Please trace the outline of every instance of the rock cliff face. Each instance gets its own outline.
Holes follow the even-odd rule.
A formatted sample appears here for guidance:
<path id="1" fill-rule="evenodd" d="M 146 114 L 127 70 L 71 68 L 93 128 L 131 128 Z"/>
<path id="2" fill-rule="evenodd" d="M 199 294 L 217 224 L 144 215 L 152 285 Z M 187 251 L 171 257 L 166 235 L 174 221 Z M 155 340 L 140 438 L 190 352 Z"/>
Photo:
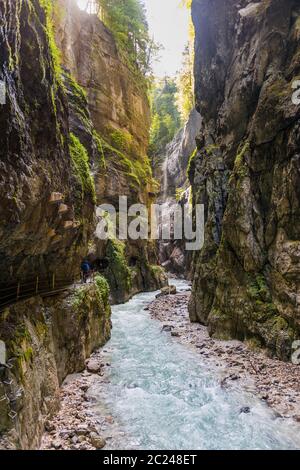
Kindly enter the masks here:
<path id="1" fill-rule="evenodd" d="M 37 297 L 3 308 L 4 304 L 50 289 L 51 284 L 54 291 L 78 278 L 81 259 L 88 252 L 88 244 L 95 228 L 95 187 L 92 175 L 92 159 L 100 155 L 86 99 L 76 83 L 68 73 L 62 74 L 54 38 L 52 2 L 47 0 L 15 1 L 5 0 L 0 3 L 1 26 L 0 31 L 0 77 L 6 88 L 6 103 L 0 107 L 0 141 L 1 155 L 0 196 L 1 200 L 0 245 L 0 333 L 1 347 L 5 349 L 7 367 L 0 363 L 0 421 L 1 447 L 34 448 L 39 445 L 45 418 L 59 407 L 58 394 L 59 386 L 67 374 L 83 369 L 85 360 L 95 348 L 105 343 L 110 337 L 110 311 L 106 281 L 99 276 L 97 283 L 84 287 L 74 286 L 65 292 L 48 298 Z M 82 134 L 86 139 L 86 149 L 73 133 L 83 121 Z"/>
<path id="2" fill-rule="evenodd" d="M 196 104 L 203 118 L 203 124 L 197 139 L 198 152 L 190 162 L 190 177 L 193 188 L 194 203 L 205 203 L 206 215 L 205 246 L 201 252 L 195 254 L 193 295 L 190 307 L 190 319 L 208 324 L 211 333 L 215 336 L 249 339 L 268 348 L 280 358 L 289 360 L 292 341 L 299 338 L 300 328 L 299 304 L 300 228 L 299 172 L 300 168 L 300 108 L 292 103 L 292 82 L 300 76 L 300 9 L 298 0 L 264 0 L 259 2 L 226 0 L 193 0 L 192 12 L 196 33 L 195 62 Z"/>
<path id="3" fill-rule="evenodd" d="M 176 190 L 185 189 L 189 184 L 187 177 L 187 170 L 190 158 L 196 147 L 195 139 L 201 126 L 202 120 L 200 115 L 194 108 L 190 114 L 189 118 L 184 127 L 177 133 L 172 142 L 168 144 L 164 152 L 162 168 L 163 172 L 161 183 L 163 194 L 165 198 L 169 196 L 173 198 L 176 196 Z M 161 175 L 161 167 L 156 173 Z"/>
<path id="4" fill-rule="evenodd" d="M 129 204 L 140 202 L 148 204 L 157 190 L 146 155 L 150 114 L 148 100 L 129 70 L 120 62 L 113 36 L 96 17 L 81 12 L 73 1 L 52 2 L 55 7 L 52 12 L 48 1 L 13 2 L 7 1 L 1 2 L 1 64 L 0 79 L 6 83 L 6 104 L 1 107 L 0 126 L 1 164 L 0 189 L 1 202 L 0 242 L 1 264 L 0 283 L 26 281 L 38 275 L 45 279 L 51 272 L 64 279 L 71 279 L 78 274 L 79 260 L 86 254 L 88 243 L 96 227 L 94 215 L 95 203 L 118 203 L 118 195 L 127 195 Z M 136 290 L 155 287 L 157 283 L 149 267 L 157 261 L 155 250 L 151 245 L 135 243 L 126 247 L 126 260 L 139 258 L 142 264 Z M 58 61 L 58 45 L 62 50 L 62 61 L 65 72 L 62 79 Z M 96 248 L 96 257 L 105 257 L 105 247 L 101 241 Z M 143 282 L 142 270 L 147 272 L 150 284 Z M 54 41 L 53 22 L 57 31 L 57 47 Z M 122 287 L 116 289 L 122 298 Z M 78 86 L 77 79 L 83 87 Z"/>
<path id="5" fill-rule="evenodd" d="M 51 29 L 49 16 L 42 7 L 43 3 L 36 0 L 26 2 L 5 0 L 0 3 L 1 24 L 0 35 L 0 79 L 6 83 L 6 105 L 1 105 L 0 114 L 0 196 L 1 200 L 0 213 L 0 283 L 18 280 L 27 280 L 37 274 L 44 278 L 52 271 L 62 278 L 72 278 L 73 274 L 78 272 L 78 259 L 84 254 L 89 236 L 92 230 L 94 205 L 90 192 L 82 190 L 82 197 L 76 199 L 77 175 L 70 157 L 68 142 L 69 138 L 68 105 L 58 73 L 55 58 L 56 51 L 50 48 Z"/>
<path id="6" fill-rule="evenodd" d="M 178 203 L 184 204 L 188 202 L 190 194 L 190 185 L 187 175 L 187 171 L 190 158 L 196 147 L 195 139 L 202 122 L 200 114 L 194 109 L 190 113 L 189 118 L 184 127 L 177 133 L 172 142 L 167 145 L 164 152 L 160 155 L 154 158 L 153 165 L 154 174 L 161 184 L 161 189 L 159 197 L 159 202 L 165 204 L 171 214 Z M 178 274 L 189 276 L 190 270 L 190 254 L 185 251 L 185 240 L 159 241 L 159 259 L 163 266 L 169 271 Z"/>
<path id="7" fill-rule="evenodd" d="M 59 405 L 58 388 L 66 375 L 84 368 L 85 360 L 95 348 L 105 343 L 110 337 L 110 320 L 109 293 L 104 277 L 98 276 L 95 283 L 82 287 L 77 285 L 81 260 L 87 254 L 109 281 L 113 300 L 121 302 L 137 291 L 159 287 L 165 280 L 161 268 L 156 265 L 156 249 L 143 241 L 129 243 L 100 241 L 94 238 L 96 224 L 95 209 L 100 203 L 117 203 L 119 194 L 128 195 L 130 203 L 139 201 L 149 204 L 156 191 L 146 153 L 148 140 L 149 108 L 146 96 L 119 58 L 112 35 L 97 18 L 80 12 L 73 1 L 72 13 L 69 1 L 33 0 L 5 0 L 0 2 L 0 79 L 6 86 L 6 104 L 0 106 L 0 216 L 0 331 L 1 349 L 5 343 L 7 368 L 0 364 L 0 445 L 5 447 L 34 448 L 38 446 L 46 416 L 53 414 Z M 61 295 L 54 291 L 70 284 L 75 280 L 75 284 Z M 35 293 L 42 295 L 3 307 Z M 52 297 L 44 297 L 47 289 L 52 289 Z"/>

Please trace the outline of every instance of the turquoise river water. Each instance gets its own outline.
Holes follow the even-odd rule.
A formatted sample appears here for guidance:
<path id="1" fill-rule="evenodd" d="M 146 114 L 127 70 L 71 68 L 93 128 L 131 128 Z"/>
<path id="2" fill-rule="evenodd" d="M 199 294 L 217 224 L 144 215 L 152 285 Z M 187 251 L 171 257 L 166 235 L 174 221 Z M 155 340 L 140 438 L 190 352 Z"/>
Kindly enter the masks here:
<path id="1" fill-rule="evenodd" d="M 114 419 L 121 431 L 107 443 L 109 449 L 186 450 L 215 449 L 300 449 L 300 427 L 296 423 L 276 416 L 265 404 L 252 394 L 237 385 L 232 389 L 223 389 L 220 384 L 220 370 L 209 367 L 197 353 L 180 343 L 168 333 L 162 332 L 162 323 L 151 318 L 145 308 L 155 297 L 155 293 L 141 293 L 125 304 L 113 307 L 113 325 L 112 338 L 106 349 L 106 360 L 110 362 L 109 379 L 104 391 L 94 386 L 92 394 L 99 403 Z M 184 281 L 175 281 L 178 290 L 185 290 L 188 284 Z M 250 414 L 241 413 L 241 407 L 250 407 Z"/>

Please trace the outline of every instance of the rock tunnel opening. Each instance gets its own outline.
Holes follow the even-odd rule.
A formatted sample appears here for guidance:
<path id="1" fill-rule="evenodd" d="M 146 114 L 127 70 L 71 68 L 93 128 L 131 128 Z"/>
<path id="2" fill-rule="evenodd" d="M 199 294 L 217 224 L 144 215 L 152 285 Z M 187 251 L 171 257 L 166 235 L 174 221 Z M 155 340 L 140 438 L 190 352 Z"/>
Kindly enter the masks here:
<path id="1" fill-rule="evenodd" d="M 97 258 L 97 259 L 93 261 L 92 266 L 93 269 L 99 272 L 102 272 L 106 270 L 109 266 L 109 262 L 108 258 Z"/>
<path id="2" fill-rule="evenodd" d="M 138 258 L 136 257 L 131 257 L 129 260 L 129 267 L 136 267 L 138 263 Z"/>

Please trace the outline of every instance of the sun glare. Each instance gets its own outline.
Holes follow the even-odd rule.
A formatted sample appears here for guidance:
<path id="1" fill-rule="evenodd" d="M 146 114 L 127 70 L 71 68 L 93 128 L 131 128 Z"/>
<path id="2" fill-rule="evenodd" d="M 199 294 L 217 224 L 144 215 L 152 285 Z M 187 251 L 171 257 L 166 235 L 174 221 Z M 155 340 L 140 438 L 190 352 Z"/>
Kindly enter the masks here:
<path id="1" fill-rule="evenodd" d="M 96 1 L 94 0 L 77 0 L 77 3 L 80 9 L 83 10 L 87 11 L 90 14 L 97 14 L 97 10 L 98 10 Z"/>
<path id="2" fill-rule="evenodd" d="M 83 10 L 86 9 L 87 5 L 87 0 L 77 0 L 77 5 L 78 3 L 79 8 Z"/>

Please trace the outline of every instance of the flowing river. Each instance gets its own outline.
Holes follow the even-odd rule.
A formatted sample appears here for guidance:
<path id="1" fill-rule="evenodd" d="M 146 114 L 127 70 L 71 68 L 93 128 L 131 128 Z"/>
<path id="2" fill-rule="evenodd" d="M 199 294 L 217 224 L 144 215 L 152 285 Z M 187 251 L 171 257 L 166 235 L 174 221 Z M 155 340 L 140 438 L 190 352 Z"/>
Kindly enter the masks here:
<path id="1" fill-rule="evenodd" d="M 180 344 L 169 334 L 162 332 L 162 323 L 151 318 L 145 308 L 155 297 L 155 293 L 141 293 L 125 304 L 113 307 L 113 323 L 112 338 L 105 349 L 106 353 L 105 360 L 111 363 L 108 380 L 104 390 L 96 385 L 90 392 L 96 401 L 95 408 L 110 413 L 122 431 L 110 440 L 107 447 L 111 449 L 188 450 L 214 449 L 300 449 L 300 427 L 294 422 L 277 417 L 265 404 L 249 392 L 236 385 L 231 389 L 223 389 L 220 384 L 220 370 L 211 368 L 192 349 Z M 177 291 L 186 290 L 188 284 L 184 281 L 171 281 L 177 285 Z M 242 407 L 250 407 L 250 413 L 241 413 Z"/>

